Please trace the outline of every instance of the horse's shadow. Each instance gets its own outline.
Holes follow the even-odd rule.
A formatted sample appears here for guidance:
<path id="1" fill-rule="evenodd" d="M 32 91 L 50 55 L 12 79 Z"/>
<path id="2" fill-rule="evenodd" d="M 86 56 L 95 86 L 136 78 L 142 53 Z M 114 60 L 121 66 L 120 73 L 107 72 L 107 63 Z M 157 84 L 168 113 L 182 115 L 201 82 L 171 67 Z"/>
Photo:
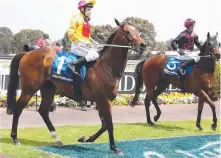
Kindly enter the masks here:
<path id="1" fill-rule="evenodd" d="M 52 148 L 59 150 L 63 150 L 67 151 L 67 150 L 79 152 L 96 152 L 105 153 L 105 151 L 94 149 L 93 147 L 85 146 L 88 144 L 71 144 L 71 145 L 55 146 L 49 146 Z"/>
<path id="2" fill-rule="evenodd" d="M 65 144 L 62 146 L 57 146 L 52 142 L 39 141 L 24 139 L 19 139 L 21 143 L 21 146 L 31 146 L 35 148 L 36 147 L 40 149 L 40 150 L 44 150 L 44 146 L 46 148 L 52 148 L 58 150 L 62 150 L 67 151 L 67 150 L 79 152 L 98 152 L 103 153 L 106 152 L 101 150 L 95 149 L 94 149 L 90 146 L 85 146 L 88 144 L 84 143 L 86 144 L 81 143 L 77 144 Z M 2 143 L 14 145 L 11 138 L 1 138 L 0 141 Z"/>
<path id="3" fill-rule="evenodd" d="M 39 141 L 28 139 L 19 139 L 19 141 L 20 141 L 22 145 L 27 146 L 40 146 L 53 145 L 53 142 Z M 2 143 L 14 145 L 14 144 L 11 138 L 0 138 L 0 142 Z"/>
<path id="4" fill-rule="evenodd" d="M 178 131 L 179 130 L 180 131 L 185 130 L 187 129 L 182 127 L 176 126 L 171 126 L 159 124 L 150 125 L 146 123 L 129 123 L 129 125 L 133 125 L 147 127 L 151 127 L 155 129 L 160 129 L 168 131 Z"/>

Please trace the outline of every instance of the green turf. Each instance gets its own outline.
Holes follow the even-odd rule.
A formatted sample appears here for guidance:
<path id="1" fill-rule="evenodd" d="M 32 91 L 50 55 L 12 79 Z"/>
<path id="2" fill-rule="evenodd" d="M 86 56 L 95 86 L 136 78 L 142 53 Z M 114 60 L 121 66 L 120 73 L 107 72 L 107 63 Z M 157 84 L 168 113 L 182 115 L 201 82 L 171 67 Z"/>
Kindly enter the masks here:
<path id="1" fill-rule="evenodd" d="M 115 140 L 127 140 L 145 138 L 150 138 L 163 137 L 174 136 L 195 135 L 213 133 L 220 133 L 220 120 L 218 120 L 218 124 L 217 131 L 214 132 L 210 127 L 213 120 L 202 120 L 202 126 L 204 129 L 203 131 L 199 131 L 195 126 L 195 120 L 193 121 L 171 121 L 159 122 L 154 127 L 150 126 L 143 123 L 129 124 L 115 124 L 114 127 Z M 18 137 L 23 145 L 17 146 L 13 145 L 10 136 L 10 129 L 5 129 L 1 130 L 1 147 L 2 149 L 1 153 L 10 157 L 15 158 L 35 158 L 46 157 L 53 158 L 60 157 L 56 155 L 52 155 L 36 150 L 32 149 L 33 146 L 53 145 L 54 140 L 50 136 L 48 131 L 46 127 L 42 128 L 26 128 L 22 129 L 22 128 L 18 130 Z M 89 136 L 95 133 L 100 127 L 100 125 L 93 125 L 89 126 L 68 126 L 56 127 L 58 133 L 60 137 L 64 144 L 71 144 L 78 143 L 77 139 L 82 136 Z M 106 131 L 96 142 L 108 142 L 108 135 Z"/>

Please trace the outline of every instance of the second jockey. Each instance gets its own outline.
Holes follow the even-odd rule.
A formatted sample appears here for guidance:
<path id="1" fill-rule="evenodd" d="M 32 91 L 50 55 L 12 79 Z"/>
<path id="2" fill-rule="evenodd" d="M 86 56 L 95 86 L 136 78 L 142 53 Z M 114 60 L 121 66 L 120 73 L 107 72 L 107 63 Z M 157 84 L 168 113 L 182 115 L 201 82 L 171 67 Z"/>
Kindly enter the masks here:
<path id="1" fill-rule="evenodd" d="M 99 53 L 98 55 L 97 49 L 92 48 L 90 45 L 93 44 L 99 44 L 91 38 L 90 31 L 90 26 L 89 22 L 92 9 L 96 2 L 95 0 L 80 0 L 78 4 L 79 13 L 72 16 L 70 26 L 68 32 L 68 37 L 70 38 L 72 42 L 71 49 L 71 53 L 81 57 L 81 58 L 76 61 L 75 61 L 69 65 L 69 67 L 74 74 L 78 74 L 75 70 L 75 66 L 83 62 L 87 62 L 94 61 L 99 58 Z"/>
<path id="2" fill-rule="evenodd" d="M 185 61 L 177 70 L 178 75 L 183 75 L 184 73 L 185 68 L 190 65 L 195 65 L 200 59 L 200 57 L 196 54 L 193 53 L 194 47 L 194 43 L 200 50 L 201 46 L 201 43 L 199 42 L 197 34 L 196 34 L 193 32 L 195 23 L 195 20 L 191 19 L 186 19 L 184 23 L 184 25 L 186 28 L 186 30 L 185 30 L 178 35 L 171 43 L 171 45 L 173 49 L 178 51 L 180 55 L 184 55 L 189 57 L 190 59 Z"/>

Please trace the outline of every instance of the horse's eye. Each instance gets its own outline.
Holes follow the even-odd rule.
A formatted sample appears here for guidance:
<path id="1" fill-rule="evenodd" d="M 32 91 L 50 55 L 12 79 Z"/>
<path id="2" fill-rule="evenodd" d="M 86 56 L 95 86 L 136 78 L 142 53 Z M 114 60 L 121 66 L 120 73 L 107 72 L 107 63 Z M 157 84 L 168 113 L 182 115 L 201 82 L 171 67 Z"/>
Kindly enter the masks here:
<path id="1" fill-rule="evenodd" d="M 210 43 L 208 43 L 208 46 L 212 46 L 212 44 Z"/>

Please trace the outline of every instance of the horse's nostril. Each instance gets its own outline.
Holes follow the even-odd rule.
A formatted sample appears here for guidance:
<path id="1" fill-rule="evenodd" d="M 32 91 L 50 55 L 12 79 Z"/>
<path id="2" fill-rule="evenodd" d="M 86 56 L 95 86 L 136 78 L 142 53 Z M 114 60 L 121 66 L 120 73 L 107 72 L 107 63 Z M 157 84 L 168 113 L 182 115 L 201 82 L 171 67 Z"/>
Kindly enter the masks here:
<path id="1" fill-rule="evenodd" d="M 140 45 L 143 51 L 147 50 L 146 49 L 146 45 L 142 43 Z"/>
<path id="2" fill-rule="evenodd" d="M 220 56 L 220 54 L 215 54 L 215 57 L 218 59 L 220 59 L 221 54 Z"/>
<path id="3" fill-rule="evenodd" d="M 139 45 L 143 48 L 146 48 L 146 45 L 142 43 Z"/>

